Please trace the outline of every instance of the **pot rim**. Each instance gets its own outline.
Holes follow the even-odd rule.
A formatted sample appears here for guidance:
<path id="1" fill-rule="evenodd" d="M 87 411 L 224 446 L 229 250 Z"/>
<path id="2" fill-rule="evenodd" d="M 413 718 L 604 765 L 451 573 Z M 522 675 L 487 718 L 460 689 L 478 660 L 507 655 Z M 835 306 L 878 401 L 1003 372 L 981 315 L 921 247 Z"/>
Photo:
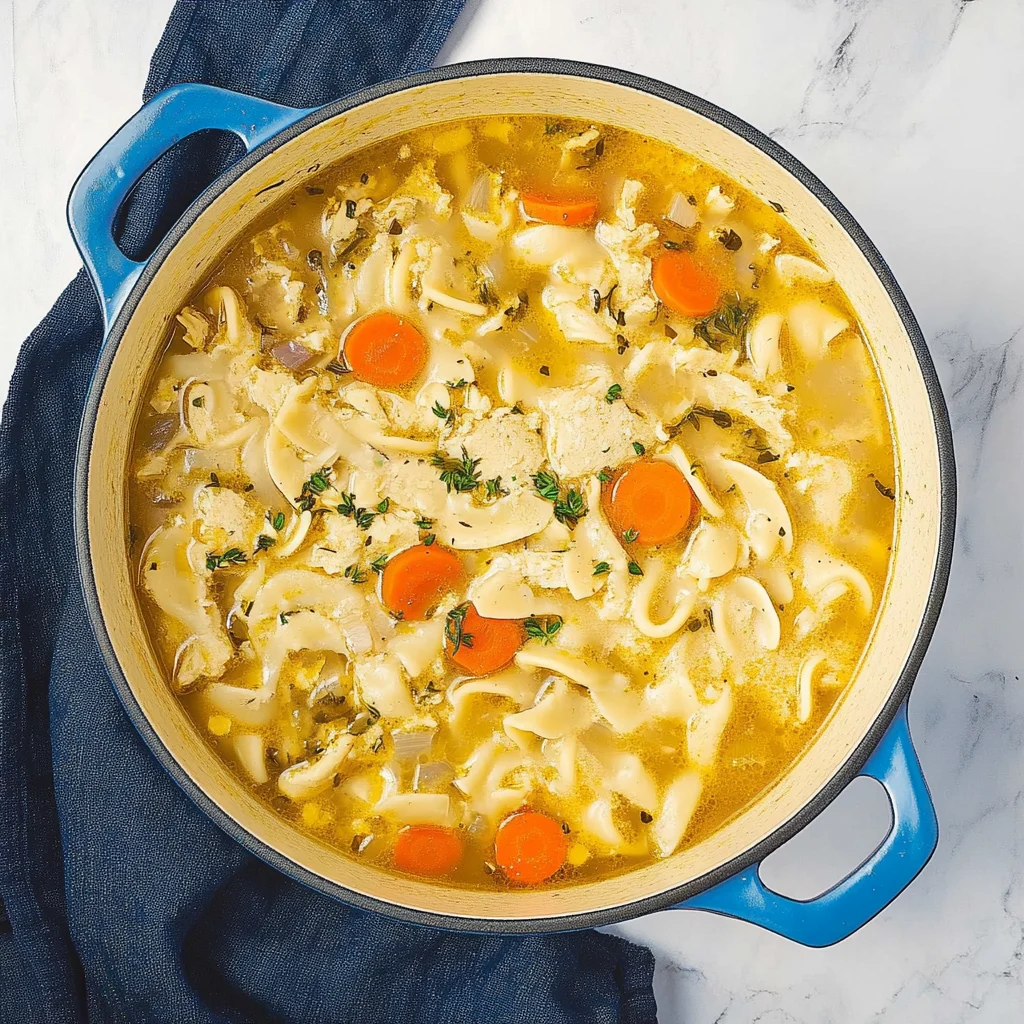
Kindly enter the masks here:
<path id="1" fill-rule="evenodd" d="M 75 547 L 87 612 L 110 680 L 131 721 L 159 762 L 191 800 L 235 842 L 282 873 L 335 900 L 415 924 L 468 932 L 514 934 L 568 931 L 611 925 L 675 906 L 763 860 L 809 824 L 858 775 L 911 690 L 939 617 L 950 574 L 956 513 L 955 464 L 950 421 L 934 364 L 915 316 L 887 264 L 852 214 L 802 162 L 753 126 L 715 104 L 675 86 L 632 72 L 603 65 L 553 58 L 512 57 L 480 60 L 437 67 L 374 85 L 315 109 L 232 164 L 191 203 L 157 246 L 107 332 L 89 388 L 78 441 L 74 481 Z M 104 622 L 91 562 L 87 515 L 89 463 L 92 439 L 106 381 L 115 354 L 139 300 L 183 235 L 209 203 L 276 148 L 323 122 L 370 101 L 432 83 L 509 73 L 555 75 L 601 80 L 675 103 L 721 125 L 757 148 L 795 177 L 832 215 L 858 247 L 889 296 L 909 337 L 927 393 L 935 430 L 939 467 L 939 532 L 935 564 L 925 610 L 905 664 L 884 707 L 839 769 L 797 813 L 759 842 L 727 862 L 697 878 L 648 897 L 610 907 L 557 917 L 479 918 L 452 916 L 424 911 L 358 893 L 306 869 L 259 840 L 225 812 L 187 774 L 160 739 L 140 707 L 121 668 Z"/>

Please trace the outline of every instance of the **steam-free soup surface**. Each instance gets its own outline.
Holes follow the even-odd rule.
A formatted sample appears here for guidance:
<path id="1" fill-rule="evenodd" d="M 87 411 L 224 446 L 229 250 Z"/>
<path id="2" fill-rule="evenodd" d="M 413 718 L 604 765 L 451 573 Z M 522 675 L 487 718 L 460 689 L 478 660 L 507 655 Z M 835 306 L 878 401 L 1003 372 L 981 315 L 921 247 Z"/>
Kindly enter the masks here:
<path id="1" fill-rule="evenodd" d="M 169 681 L 200 730 L 237 774 L 281 815 L 356 859 L 389 869 L 477 887 L 561 885 L 629 869 L 700 842 L 780 778 L 800 755 L 855 674 L 883 591 L 893 527 L 894 459 L 880 387 L 855 315 L 823 262 L 775 210 L 694 158 L 619 128 L 527 117 L 459 122 L 423 130 L 365 151 L 308 179 L 233 247 L 178 316 L 137 430 L 130 503 L 140 596 Z"/>

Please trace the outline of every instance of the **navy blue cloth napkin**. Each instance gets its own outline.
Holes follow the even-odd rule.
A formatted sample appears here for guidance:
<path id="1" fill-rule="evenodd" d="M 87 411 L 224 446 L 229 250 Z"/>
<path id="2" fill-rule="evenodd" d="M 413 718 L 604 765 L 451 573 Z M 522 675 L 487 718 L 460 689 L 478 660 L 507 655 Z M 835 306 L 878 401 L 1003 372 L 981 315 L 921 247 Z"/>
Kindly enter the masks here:
<path id="1" fill-rule="evenodd" d="M 88 381 L 101 343 L 101 316 L 89 281 L 81 272 L 22 348 L 0 429 L 0 1019 L 19 1024 L 79 1022 L 387 1022 L 391 1024 L 648 1024 L 656 1020 L 651 952 L 599 933 L 513 938 L 481 937 L 414 928 L 332 902 L 269 868 L 228 839 L 177 789 L 136 735 L 105 676 L 82 602 L 72 549 L 71 484 L 75 442 Z M 432 63 L 458 12 L 462 0 L 263 0 L 179 0 L 153 60 L 145 97 L 177 81 L 200 80 L 296 105 L 313 105 Z M 230 155 L 230 145 L 209 137 L 184 143 L 136 190 L 123 221 L 123 248 L 144 254 Z"/>

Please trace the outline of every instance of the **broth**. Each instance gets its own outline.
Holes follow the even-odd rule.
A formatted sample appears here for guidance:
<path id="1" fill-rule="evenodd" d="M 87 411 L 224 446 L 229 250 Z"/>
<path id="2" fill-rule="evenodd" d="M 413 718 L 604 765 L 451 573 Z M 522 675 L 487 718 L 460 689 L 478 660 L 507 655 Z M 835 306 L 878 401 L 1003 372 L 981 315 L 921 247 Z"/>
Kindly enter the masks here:
<path id="1" fill-rule="evenodd" d="M 141 601 L 168 678 L 201 731 L 248 785 L 298 827 L 366 862 L 473 886 L 562 885 L 628 869 L 701 841 L 770 787 L 797 759 L 854 676 L 884 590 L 894 527 L 894 457 L 882 390 L 855 314 L 831 275 L 783 216 L 698 160 L 635 133 L 585 122 L 527 117 L 471 120 L 424 129 L 362 151 L 312 178 L 239 238 L 179 316 L 153 377 L 136 436 L 130 502 Z"/>

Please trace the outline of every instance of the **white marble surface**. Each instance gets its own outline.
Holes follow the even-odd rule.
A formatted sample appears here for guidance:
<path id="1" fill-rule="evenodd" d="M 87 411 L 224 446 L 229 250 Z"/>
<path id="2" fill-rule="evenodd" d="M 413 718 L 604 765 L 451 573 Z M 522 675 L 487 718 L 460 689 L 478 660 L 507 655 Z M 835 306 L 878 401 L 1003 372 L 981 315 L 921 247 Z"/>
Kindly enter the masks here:
<path id="1" fill-rule="evenodd" d="M 887 258 L 919 317 L 951 404 L 960 473 L 960 512 L 953 574 L 943 616 L 912 700 L 911 722 L 940 814 L 941 846 L 923 875 L 895 904 L 851 939 L 827 951 L 807 950 L 746 925 L 695 913 L 667 913 L 623 926 L 620 932 L 653 948 L 659 960 L 657 984 L 662 1024 L 768 1024 L 1006 1022 L 1024 1019 L 1024 692 L 1021 687 L 1024 470 L 1019 455 L 1024 419 L 1024 393 L 1019 391 L 1024 355 L 1024 207 L 1021 203 L 1024 5 L 1020 0 L 569 0 L 468 0 L 467 11 L 442 55 L 445 61 L 538 53 L 614 64 L 667 80 L 713 100 L 763 129 L 805 161 L 852 210 Z M 135 106 L 171 0 L 9 0 L 0 19 L 0 221 L 0 279 L 7 282 L 0 369 L 4 390 L 18 346 L 79 265 L 64 224 L 64 200 L 78 169 Z M 885 830 L 885 804 L 871 784 L 861 783 L 775 859 L 770 877 L 790 893 L 808 895 L 825 887 Z"/>

